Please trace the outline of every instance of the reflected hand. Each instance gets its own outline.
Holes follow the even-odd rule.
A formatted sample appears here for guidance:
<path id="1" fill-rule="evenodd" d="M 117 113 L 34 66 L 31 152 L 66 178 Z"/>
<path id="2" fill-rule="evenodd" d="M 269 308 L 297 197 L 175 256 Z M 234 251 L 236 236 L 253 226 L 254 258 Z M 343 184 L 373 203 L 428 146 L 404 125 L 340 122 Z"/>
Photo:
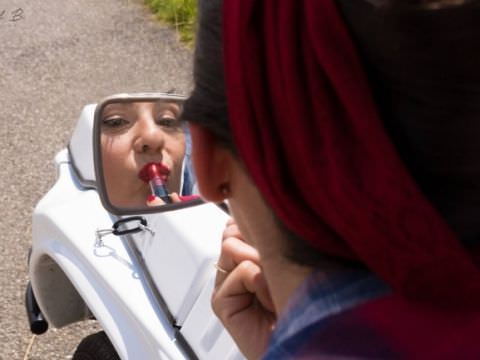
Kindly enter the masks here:
<path id="1" fill-rule="evenodd" d="M 237 226 L 233 220 L 229 220 L 223 234 L 221 254 L 217 263 L 219 270 L 216 277 L 214 291 L 212 297 L 212 308 L 232 337 L 244 355 L 249 359 L 258 359 L 264 354 L 267 348 L 268 342 L 276 320 L 273 303 L 264 276 L 257 250 L 245 242 Z"/>
<path id="2" fill-rule="evenodd" d="M 150 207 L 165 205 L 167 203 L 159 197 L 152 195 L 150 195 L 146 202 L 146 205 Z M 181 202 L 181 200 L 178 194 L 174 192 L 170 194 L 169 195 L 172 203 L 176 203 Z"/>

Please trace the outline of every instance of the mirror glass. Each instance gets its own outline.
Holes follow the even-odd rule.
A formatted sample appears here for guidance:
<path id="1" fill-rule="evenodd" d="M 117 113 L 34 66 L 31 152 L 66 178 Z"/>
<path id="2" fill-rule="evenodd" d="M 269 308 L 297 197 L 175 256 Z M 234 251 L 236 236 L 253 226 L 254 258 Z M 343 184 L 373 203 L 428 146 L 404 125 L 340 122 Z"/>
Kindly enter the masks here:
<path id="1" fill-rule="evenodd" d="M 184 97 L 179 95 L 165 94 L 131 94 L 110 97 L 97 106 L 95 118 L 95 136 L 96 170 L 100 196 L 109 211 L 118 214 L 158 211 L 158 207 L 163 207 L 168 204 L 179 204 L 198 199 L 195 189 L 195 177 L 192 169 L 190 148 L 191 144 L 187 126 L 179 120 Z"/>

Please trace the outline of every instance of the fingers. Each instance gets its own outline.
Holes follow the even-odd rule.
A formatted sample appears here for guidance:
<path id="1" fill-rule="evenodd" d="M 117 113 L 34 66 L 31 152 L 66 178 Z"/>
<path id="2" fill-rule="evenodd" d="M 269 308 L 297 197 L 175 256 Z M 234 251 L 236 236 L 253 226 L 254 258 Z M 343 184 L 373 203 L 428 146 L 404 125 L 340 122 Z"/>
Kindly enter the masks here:
<path id="1" fill-rule="evenodd" d="M 231 217 L 227 222 L 226 227 L 223 233 L 223 240 L 224 240 L 230 237 L 235 237 L 244 240 L 244 239 L 238 228 L 238 227 L 235 222 Z"/>
<path id="2" fill-rule="evenodd" d="M 250 245 L 246 243 L 241 239 L 237 237 L 228 237 L 222 241 L 221 249 L 221 253 L 218 262 L 220 266 L 230 272 L 236 265 L 245 260 L 249 260 L 256 263 L 259 263 L 260 259 L 259 253 L 255 248 Z"/>
<path id="3" fill-rule="evenodd" d="M 262 270 L 258 264 L 250 261 L 243 261 L 225 278 L 225 281 L 212 293 L 211 304 L 214 312 L 231 335 L 241 352 L 249 359 L 258 359 L 265 353 L 276 319 L 273 303 Z"/>
<path id="4" fill-rule="evenodd" d="M 224 270 L 228 273 L 232 271 L 236 266 L 242 262 L 247 260 L 258 264 L 260 259 L 259 255 L 256 249 L 246 243 L 242 240 L 236 237 L 229 237 L 223 240 L 221 250 L 220 256 L 217 262 L 218 267 Z M 215 282 L 215 286 L 218 286 L 225 278 L 228 274 L 218 271 Z"/>
<path id="5" fill-rule="evenodd" d="M 252 305 L 252 299 L 256 298 L 262 307 L 269 312 L 274 313 L 274 306 L 262 270 L 258 264 L 251 261 L 245 260 L 238 265 L 226 278 L 223 284 L 214 293 L 212 299 L 212 307 L 219 318 L 227 320 L 234 316 L 238 313 L 245 310 Z"/>
<path id="6" fill-rule="evenodd" d="M 234 220 L 230 219 L 227 223 L 222 238 L 221 252 L 216 266 L 217 270 L 214 289 L 211 300 L 211 304 L 214 311 L 234 339 L 239 348 L 247 358 L 260 358 L 266 349 L 276 318 L 274 307 L 260 261 L 260 256 L 256 249 L 245 241 Z"/>
<path id="7" fill-rule="evenodd" d="M 165 202 L 160 198 L 156 196 L 152 195 L 150 195 L 147 200 L 146 203 L 147 206 L 149 207 L 160 206 L 165 204 Z"/>
<path id="8" fill-rule="evenodd" d="M 225 229 L 222 236 L 222 242 L 220 255 L 217 264 L 220 268 L 225 270 L 227 273 L 231 271 L 240 263 L 245 260 L 248 260 L 259 264 L 259 255 L 256 249 L 246 243 L 233 218 L 230 218 L 227 222 Z M 225 278 L 226 274 L 222 272 L 217 271 L 217 275 L 215 285 L 217 286 Z"/>
<path id="9" fill-rule="evenodd" d="M 171 198 L 172 203 L 177 203 L 182 201 L 179 196 L 176 192 L 172 192 L 174 193 L 169 194 L 170 200 Z"/>
<path id="10" fill-rule="evenodd" d="M 151 207 L 164 205 L 167 203 L 160 198 L 154 195 L 150 195 L 147 200 L 146 203 L 147 206 Z M 170 200 L 171 198 L 172 203 L 177 203 L 182 201 L 177 193 L 173 192 L 174 193 L 169 194 Z"/>

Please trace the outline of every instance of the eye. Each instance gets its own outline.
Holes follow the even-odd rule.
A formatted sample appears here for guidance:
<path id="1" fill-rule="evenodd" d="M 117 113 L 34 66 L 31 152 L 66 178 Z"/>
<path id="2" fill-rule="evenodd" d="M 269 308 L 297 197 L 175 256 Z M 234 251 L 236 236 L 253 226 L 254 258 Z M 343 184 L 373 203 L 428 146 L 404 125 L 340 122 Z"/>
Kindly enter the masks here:
<path id="1" fill-rule="evenodd" d="M 176 118 L 167 116 L 165 116 L 157 120 L 157 124 L 163 127 L 170 128 L 178 128 L 179 126 L 179 122 Z"/>
<path id="2" fill-rule="evenodd" d="M 124 119 L 120 117 L 109 117 L 111 118 L 106 118 L 102 120 L 102 127 L 107 128 L 105 129 L 110 129 L 114 130 L 115 129 L 119 129 L 129 125 L 129 121 Z"/>

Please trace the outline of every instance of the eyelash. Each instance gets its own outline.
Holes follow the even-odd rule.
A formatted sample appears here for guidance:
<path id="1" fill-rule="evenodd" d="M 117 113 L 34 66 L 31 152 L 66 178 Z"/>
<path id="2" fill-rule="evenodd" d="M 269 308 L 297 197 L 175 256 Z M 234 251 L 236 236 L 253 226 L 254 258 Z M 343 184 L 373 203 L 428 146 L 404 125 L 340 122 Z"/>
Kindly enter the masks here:
<path id="1" fill-rule="evenodd" d="M 117 128 L 129 124 L 129 122 L 128 121 L 124 119 L 119 117 L 114 117 L 116 118 L 108 118 L 103 120 L 103 124 L 102 125 L 107 127 L 110 128 Z"/>
<path id="2" fill-rule="evenodd" d="M 159 119 L 158 118 L 157 123 L 158 125 L 169 128 L 178 128 L 179 126 L 179 121 L 176 119 L 172 117 L 163 117 Z"/>
<path id="3" fill-rule="evenodd" d="M 129 125 L 130 122 L 121 117 L 114 117 L 108 118 L 102 120 L 102 126 L 111 129 L 115 129 L 122 128 Z M 156 120 L 156 124 L 167 129 L 171 129 L 172 130 L 180 128 L 180 121 L 174 117 L 166 116 Z"/>

